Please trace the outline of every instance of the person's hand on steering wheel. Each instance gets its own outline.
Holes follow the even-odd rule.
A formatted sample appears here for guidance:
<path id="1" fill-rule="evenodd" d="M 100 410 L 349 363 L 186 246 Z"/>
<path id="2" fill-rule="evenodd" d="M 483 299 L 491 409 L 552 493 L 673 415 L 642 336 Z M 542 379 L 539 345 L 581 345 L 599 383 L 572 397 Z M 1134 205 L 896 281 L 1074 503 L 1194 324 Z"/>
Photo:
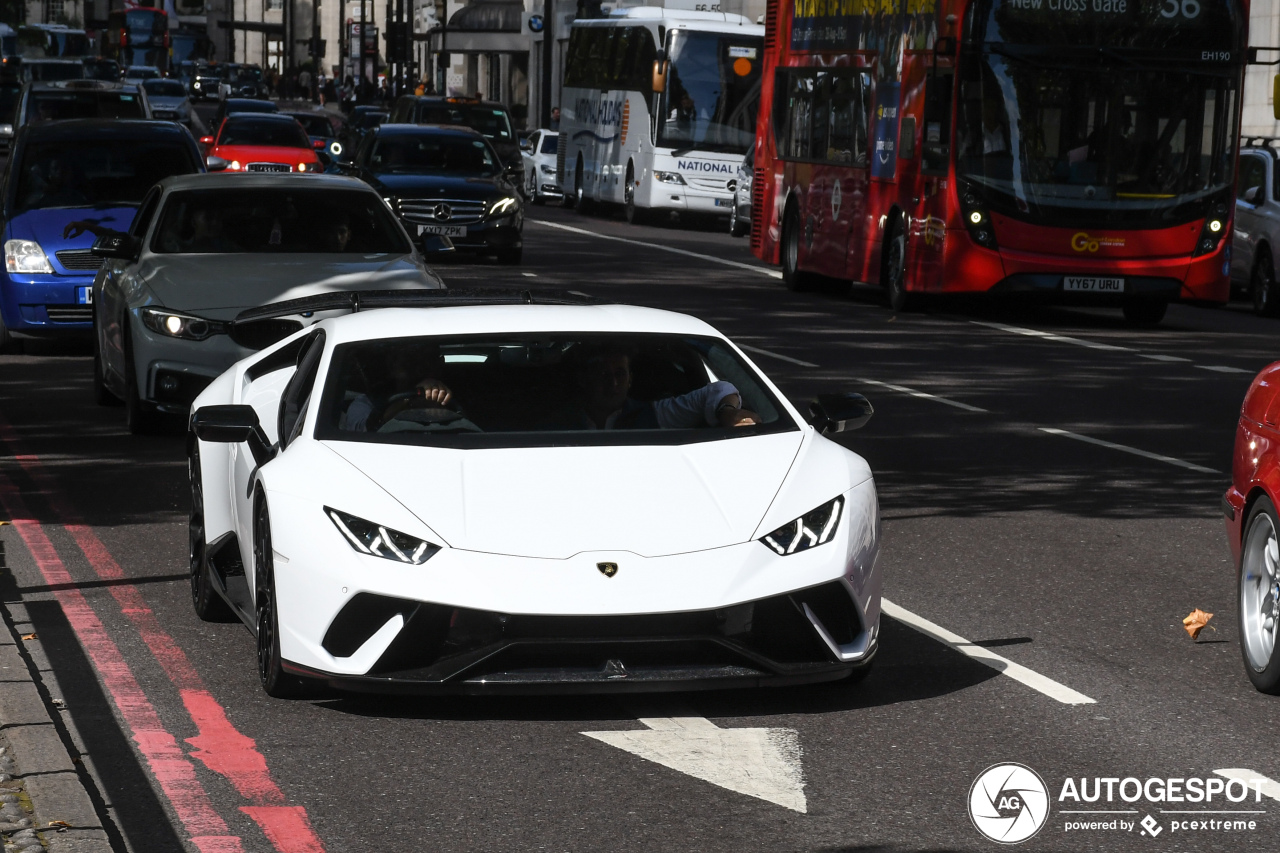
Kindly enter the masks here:
<path id="1" fill-rule="evenodd" d="M 422 400 L 427 408 L 433 407 L 448 408 L 452 400 L 451 390 L 442 381 L 432 378 L 426 378 L 417 383 L 415 390 L 416 398 Z"/>

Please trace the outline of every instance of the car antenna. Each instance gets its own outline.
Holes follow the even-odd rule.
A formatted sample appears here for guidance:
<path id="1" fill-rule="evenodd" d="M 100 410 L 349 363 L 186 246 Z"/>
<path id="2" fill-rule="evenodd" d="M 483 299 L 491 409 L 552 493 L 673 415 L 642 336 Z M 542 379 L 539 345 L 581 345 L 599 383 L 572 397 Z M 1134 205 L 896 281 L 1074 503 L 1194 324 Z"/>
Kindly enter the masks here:
<path id="1" fill-rule="evenodd" d="M 352 313 L 358 313 L 361 308 L 360 292 L 356 291 L 351 292 L 352 309 Z"/>

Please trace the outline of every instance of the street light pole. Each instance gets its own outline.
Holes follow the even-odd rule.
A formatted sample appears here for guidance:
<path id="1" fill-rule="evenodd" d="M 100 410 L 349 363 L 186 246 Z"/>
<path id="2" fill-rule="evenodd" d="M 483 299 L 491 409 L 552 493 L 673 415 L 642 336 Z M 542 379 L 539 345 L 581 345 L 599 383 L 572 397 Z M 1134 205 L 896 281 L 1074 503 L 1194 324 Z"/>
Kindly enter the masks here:
<path id="1" fill-rule="evenodd" d="M 548 129 L 551 125 L 551 109 L 553 62 L 553 53 L 555 49 L 554 0 L 543 0 L 543 28 L 541 88 L 540 96 L 542 121 L 541 126 Z"/>

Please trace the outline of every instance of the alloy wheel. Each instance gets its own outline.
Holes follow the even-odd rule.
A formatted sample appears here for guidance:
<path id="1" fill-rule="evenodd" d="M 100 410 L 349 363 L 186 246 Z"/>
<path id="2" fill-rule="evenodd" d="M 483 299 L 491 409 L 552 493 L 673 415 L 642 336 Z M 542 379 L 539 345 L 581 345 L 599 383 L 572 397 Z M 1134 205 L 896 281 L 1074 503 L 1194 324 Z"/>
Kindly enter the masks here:
<path id="1" fill-rule="evenodd" d="M 1247 663 L 1256 672 L 1263 672 L 1271 662 L 1275 649 L 1277 626 L 1280 621 L 1280 547 L 1275 526 L 1269 514 L 1263 512 L 1256 515 L 1247 536 L 1241 561 L 1240 600 L 1241 639 Z"/>

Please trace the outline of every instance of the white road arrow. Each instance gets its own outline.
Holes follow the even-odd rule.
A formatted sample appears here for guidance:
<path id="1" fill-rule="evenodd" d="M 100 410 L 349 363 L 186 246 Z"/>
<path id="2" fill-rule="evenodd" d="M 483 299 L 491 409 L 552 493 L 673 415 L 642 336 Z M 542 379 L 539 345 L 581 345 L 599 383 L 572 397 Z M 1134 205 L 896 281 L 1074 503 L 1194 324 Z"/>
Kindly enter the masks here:
<path id="1" fill-rule="evenodd" d="M 721 729 L 705 718 L 694 716 L 641 719 L 648 730 L 600 732 L 581 732 L 585 735 L 648 760 L 724 788 L 773 803 L 803 813 L 807 811 L 798 734 L 795 730 L 784 728 L 757 728 Z"/>

